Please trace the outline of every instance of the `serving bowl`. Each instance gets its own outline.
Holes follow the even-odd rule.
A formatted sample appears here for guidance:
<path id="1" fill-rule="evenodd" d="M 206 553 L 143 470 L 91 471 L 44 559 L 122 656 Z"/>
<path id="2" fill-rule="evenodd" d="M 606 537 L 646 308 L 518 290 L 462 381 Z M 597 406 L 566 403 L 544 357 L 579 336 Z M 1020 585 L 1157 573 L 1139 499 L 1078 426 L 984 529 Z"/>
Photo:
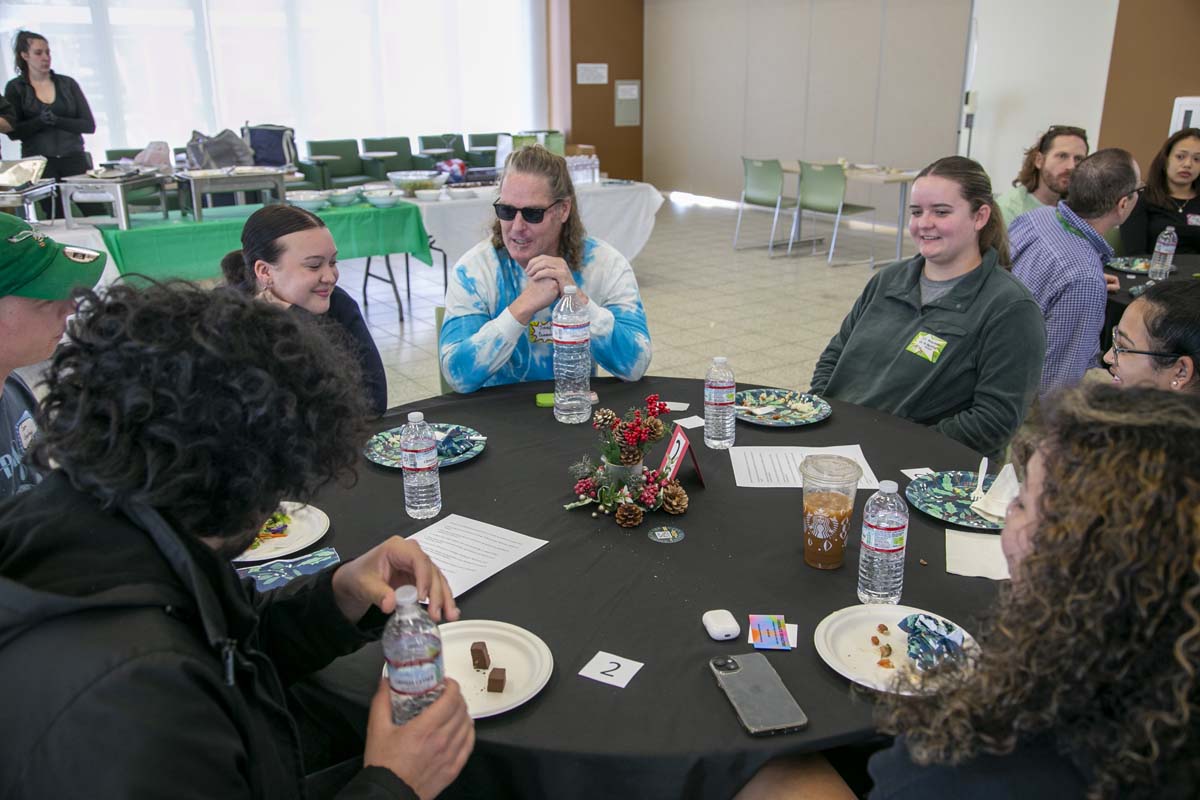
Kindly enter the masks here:
<path id="1" fill-rule="evenodd" d="M 404 191 L 409 197 L 413 196 L 416 190 L 438 189 L 445 184 L 449 176 L 448 173 L 441 173 L 434 171 L 397 171 L 386 173 L 389 179 L 395 187 Z"/>
<path id="2" fill-rule="evenodd" d="M 288 203 L 314 212 L 323 208 L 328 204 L 328 199 L 325 192 L 314 190 L 298 190 L 286 193 L 286 199 Z"/>
<path id="3" fill-rule="evenodd" d="M 398 204 L 404 192 L 394 189 L 375 189 L 363 192 L 362 196 L 368 203 L 377 208 L 389 208 Z"/>
<path id="4" fill-rule="evenodd" d="M 335 206 L 347 206 L 355 203 L 359 200 L 360 192 L 360 186 L 332 190 L 328 192 L 328 199 L 331 204 Z"/>
<path id="5" fill-rule="evenodd" d="M 470 199 L 476 197 L 477 195 L 475 188 L 469 187 L 462 188 L 454 187 L 448 187 L 448 193 L 451 199 L 456 200 Z"/>
<path id="6" fill-rule="evenodd" d="M 442 191 L 439 187 L 432 189 L 416 189 L 415 194 L 418 199 L 425 201 L 437 201 L 440 199 Z"/>

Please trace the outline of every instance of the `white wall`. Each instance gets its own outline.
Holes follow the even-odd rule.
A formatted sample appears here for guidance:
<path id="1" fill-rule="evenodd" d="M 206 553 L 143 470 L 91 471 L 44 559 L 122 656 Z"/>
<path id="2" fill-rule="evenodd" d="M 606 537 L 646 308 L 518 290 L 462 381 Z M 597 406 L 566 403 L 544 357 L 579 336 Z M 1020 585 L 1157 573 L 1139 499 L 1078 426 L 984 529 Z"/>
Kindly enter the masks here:
<path id="1" fill-rule="evenodd" d="M 1023 153 L 1048 126 L 1055 124 L 1083 126 L 1094 149 L 1098 139 L 1119 0 L 974 0 L 974 14 L 979 38 L 973 89 L 979 93 L 971 154 L 990 173 L 996 193 L 1008 189 L 1020 166 Z"/>
<path id="2" fill-rule="evenodd" d="M 645 0 L 645 37 L 644 170 L 647 180 L 659 187 L 737 200 L 742 188 L 741 156 L 828 161 L 838 159 L 914 168 L 955 152 L 970 0 Z M 881 224 L 896 219 L 897 190 L 851 183 L 847 199 L 876 206 Z"/>

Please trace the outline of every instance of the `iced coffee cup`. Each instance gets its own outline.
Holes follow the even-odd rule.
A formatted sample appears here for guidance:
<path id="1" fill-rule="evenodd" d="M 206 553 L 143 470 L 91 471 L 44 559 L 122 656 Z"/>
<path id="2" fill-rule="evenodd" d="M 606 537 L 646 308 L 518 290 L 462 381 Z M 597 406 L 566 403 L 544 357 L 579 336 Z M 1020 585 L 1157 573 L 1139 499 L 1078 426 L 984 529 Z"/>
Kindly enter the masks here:
<path id="1" fill-rule="evenodd" d="M 803 485 L 803 516 L 804 560 L 807 565 L 820 569 L 836 569 L 842 565 L 858 482 L 862 474 L 862 468 L 852 459 L 835 455 L 818 454 L 806 457 L 801 463 L 800 469 Z"/>

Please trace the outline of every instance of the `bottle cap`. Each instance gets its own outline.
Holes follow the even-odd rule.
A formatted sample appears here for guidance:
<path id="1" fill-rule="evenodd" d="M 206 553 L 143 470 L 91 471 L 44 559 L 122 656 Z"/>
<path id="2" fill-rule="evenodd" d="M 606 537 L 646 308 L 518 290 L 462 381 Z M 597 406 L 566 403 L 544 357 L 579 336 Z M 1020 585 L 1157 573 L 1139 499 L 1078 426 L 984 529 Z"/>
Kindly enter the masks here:
<path id="1" fill-rule="evenodd" d="M 713 358 L 713 364 L 723 364 L 727 363 L 727 357 L 722 356 L 718 356 Z"/>
<path id="2" fill-rule="evenodd" d="M 424 421 L 423 412 L 415 411 L 417 412 L 410 412 L 407 417 L 408 423 L 419 423 Z"/>
<path id="3" fill-rule="evenodd" d="M 568 295 L 575 294 L 579 288 L 575 285 L 568 285 L 563 287 L 563 293 Z"/>
<path id="4" fill-rule="evenodd" d="M 394 596 L 396 601 L 397 607 L 407 605 L 415 605 L 418 599 L 417 588 L 412 585 L 406 585 L 398 587 L 394 591 Z"/>
<path id="5" fill-rule="evenodd" d="M 879 488 L 881 492 L 889 494 L 894 494 L 898 492 L 898 485 L 895 481 L 889 480 L 883 480 L 879 482 Z"/>

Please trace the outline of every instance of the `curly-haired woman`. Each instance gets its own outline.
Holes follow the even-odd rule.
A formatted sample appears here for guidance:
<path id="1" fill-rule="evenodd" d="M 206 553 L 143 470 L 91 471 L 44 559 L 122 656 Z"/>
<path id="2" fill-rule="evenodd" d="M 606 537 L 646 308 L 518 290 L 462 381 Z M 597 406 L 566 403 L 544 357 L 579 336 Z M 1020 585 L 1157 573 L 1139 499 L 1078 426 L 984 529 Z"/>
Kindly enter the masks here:
<path id="1" fill-rule="evenodd" d="M 296 206 L 272 204 L 257 210 L 246 221 L 241 236 L 242 248 L 229 253 L 222 259 L 221 268 L 227 285 L 276 305 L 313 315 L 329 324 L 325 329 L 335 336 L 352 340 L 346 346 L 355 353 L 373 413 L 378 417 L 387 408 L 387 380 L 381 357 L 357 304 L 351 296 L 338 286 L 337 250 L 328 228 L 319 216 Z"/>
<path id="2" fill-rule="evenodd" d="M 441 330 L 440 363 L 445 378 L 459 392 L 472 392 L 483 386 L 553 379 L 551 310 L 565 285 L 575 285 L 590 319 L 590 346 L 594 361 L 617 377 L 637 381 L 646 371 L 652 354 L 650 337 L 636 279 L 628 260 L 607 243 L 586 236 L 565 159 L 535 145 L 515 150 L 506 161 L 491 237 L 472 248 L 460 259 L 446 293 L 446 312 Z"/>
<path id="3" fill-rule="evenodd" d="M 1200 377 L 1196 374 L 1200 364 L 1200 280 L 1170 280 L 1152 285 L 1125 309 L 1119 323 L 1113 330 L 1112 345 L 1103 357 L 1115 384 L 1122 387 L 1147 386 L 1172 391 L 1200 392 Z"/>
<path id="4" fill-rule="evenodd" d="M 419 547 L 394 536 L 358 558 L 265 594 L 247 592 L 229 562 L 250 544 L 283 497 L 306 502 L 324 483 L 351 474 L 361 445 L 365 406 L 352 357 L 297 317 L 225 288 L 205 291 L 189 286 L 111 287 L 104 298 L 86 296 L 68 338 L 52 359 L 40 421 L 43 437 L 35 452 L 43 465 L 58 465 L 39 485 L 0 504 L 0 730 L 0 797 L 96 797 L 303 797 L 306 765 L 284 687 L 376 637 L 394 604 L 392 586 L 415 583 L 434 619 L 458 617 L 445 579 Z M 448 680 L 445 694 L 404 727 L 391 724 L 387 683 L 381 683 L 372 704 L 361 769 L 347 790 L 399 797 L 434 797 L 458 773 L 473 745 L 473 728 L 458 686 Z"/>
<path id="5" fill-rule="evenodd" d="M 986 797 L 1054 798 L 1087 797 L 1193 798 L 1200 783 L 1200 452 L 1200 397 L 1187 393 L 1095 385 L 1061 394 L 1047 410 L 1043 425 L 1027 437 L 1026 479 L 1008 514 L 1001 542 L 1014 580 L 1002 592 L 979 638 L 981 652 L 968 669 L 925 677 L 931 694 L 923 699 L 889 698 L 885 728 L 903 737 L 871 761 L 875 798 Z"/>

